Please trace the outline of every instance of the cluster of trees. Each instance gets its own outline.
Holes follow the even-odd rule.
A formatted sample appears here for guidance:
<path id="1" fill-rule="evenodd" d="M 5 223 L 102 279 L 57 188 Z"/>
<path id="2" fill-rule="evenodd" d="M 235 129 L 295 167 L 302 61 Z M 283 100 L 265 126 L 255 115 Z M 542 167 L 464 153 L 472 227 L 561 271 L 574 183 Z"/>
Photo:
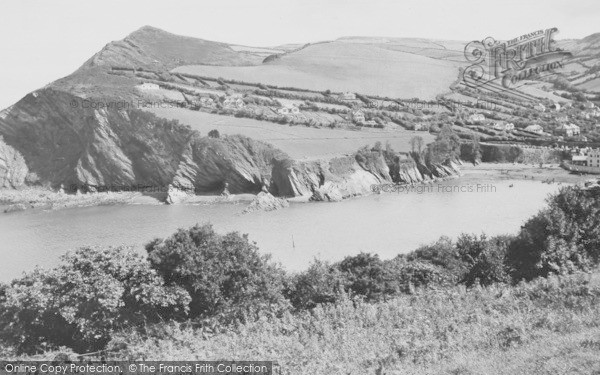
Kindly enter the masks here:
<path id="1" fill-rule="evenodd" d="M 429 144 L 425 152 L 425 161 L 427 165 L 435 164 L 439 164 L 458 159 L 460 156 L 461 143 L 460 138 L 453 129 L 451 125 L 444 124 L 437 136 L 435 141 Z"/>
<path id="2" fill-rule="evenodd" d="M 287 311 L 309 310 L 319 305 L 350 297 L 373 301 L 380 301 L 424 287 L 441 288 L 462 283 L 467 286 L 517 282 L 521 280 L 592 269 L 600 264 L 600 190 L 568 187 L 549 199 L 547 207 L 527 222 L 516 236 L 461 235 L 456 241 L 443 237 L 436 242 L 390 260 L 382 260 L 377 255 L 362 253 L 333 264 L 316 261 L 304 272 L 290 275 L 259 252 L 256 244 L 237 232 L 220 235 L 209 225 L 181 229 L 167 239 L 155 239 L 146 246 L 146 256 L 126 248 L 84 248 L 64 256 L 59 266 L 49 270 L 38 269 L 7 285 L 0 285 L 0 344 L 14 348 L 17 352 L 32 353 L 67 345 L 77 351 L 99 350 L 106 345 L 115 331 L 135 327 L 142 333 L 150 324 L 168 321 L 193 321 L 199 324 L 219 324 L 225 326 L 256 318 L 264 312 L 277 315 Z M 377 152 L 387 153 L 382 147 Z"/>

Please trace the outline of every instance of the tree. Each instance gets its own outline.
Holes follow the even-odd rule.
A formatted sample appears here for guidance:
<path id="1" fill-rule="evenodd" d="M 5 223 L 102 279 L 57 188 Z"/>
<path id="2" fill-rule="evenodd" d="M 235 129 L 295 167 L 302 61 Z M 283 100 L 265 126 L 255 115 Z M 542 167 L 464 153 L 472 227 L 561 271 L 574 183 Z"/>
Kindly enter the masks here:
<path id="1" fill-rule="evenodd" d="M 249 241 L 247 236 L 234 232 L 224 235 L 217 234 L 211 225 L 197 225 L 186 230 L 180 229 L 170 237 L 162 240 L 157 239 L 146 245 L 151 265 L 164 278 L 167 285 L 180 286 L 187 290 L 191 297 L 190 312 L 191 317 L 207 317 L 216 316 L 228 319 L 242 318 L 244 314 L 255 311 L 266 306 L 283 303 L 283 271 L 275 265 L 271 263 L 268 256 L 259 254 L 256 244 Z"/>
<path id="2" fill-rule="evenodd" d="M 0 339 L 15 347 L 22 352 L 30 353 L 66 346 L 80 352 L 101 349 L 109 341 L 113 331 L 127 327 L 137 327 L 167 319 L 185 318 L 190 298 L 186 291 L 176 286 L 166 287 L 163 281 L 142 255 L 127 248 L 120 247 L 107 249 L 83 248 L 62 257 L 60 266 L 50 270 L 38 269 L 13 282 L 0 293 Z"/>
<path id="3" fill-rule="evenodd" d="M 424 141 L 422 137 L 420 136 L 415 136 L 410 139 L 410 141 L 411 149 L 413 153 L 418 152 L 416 153 L 421 154 Z"/>
<path id="4" fill-rule="evenodd" d="M 507 248 L 511 238 L 509 237 L 496 237 L 489 240 L 484 234 L 478 237 L 474 235 L 462 234 L 457 241 L 456 246 L 458 253 L 466 267 L 466 271 L 461 281 L 469 286 L 474 284 L 489 285 L 500 282 L 509 282 L 509 274 L 506 267 L 506 261 Z"/>
<path id="5" fill-rule="evenodd" d="M 218 130 L 214 129 L 208 132 L 208 136 L 212 138 L 220 138 L 220 134 Z"/>
<path id="6" fill-rule="evenodd" d="M 436 141 L 429 145 L 426 154 L 426 160 L 427 164 L 440 164 L 459 157 L 460 155 L 460 139 L 450 125 L 446 124 L 441 128 L 440 133 L 436 136 Z"/>
<path id="7" fill-rule="evenodd" d="M 327 303 L 333 303 L 339 300 L 343 296 L 344 288 L 346 281 L 341 272 L 334 266 L 322 261 L 315 260 L 306 271 L 299 274 L 294 277 L 292 283 L 292 287 L 286 293 L 293 306 L 300 310 L 311 309 L 320 304 Z"/>
<path id="8" fill-rule="evenodd" d="M 513 270 L 515 280 L 530 279 L 551 274 L 566 274 L 581 270 L 587 270 L 600 263 L 600 193 L 596 189 L 589 190 L 578 187 L 566 187 L 548 200 L 548 207 L 526 222 L 519 234 L 508 250 L 508 262 Z"/>

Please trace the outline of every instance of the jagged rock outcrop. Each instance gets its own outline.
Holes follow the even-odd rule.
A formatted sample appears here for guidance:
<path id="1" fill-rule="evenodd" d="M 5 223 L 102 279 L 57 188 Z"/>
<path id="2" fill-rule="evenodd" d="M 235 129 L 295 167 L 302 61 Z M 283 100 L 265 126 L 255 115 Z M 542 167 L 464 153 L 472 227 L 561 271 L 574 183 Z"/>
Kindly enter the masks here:
<path id="1" fill-rule="evenodd" d="M 21 154 L 13 148 L 6 144 L 0 135 L 0 188 L 15 188 L 24 184 L 26 178 L 28 173 L 28 169 L 25 160 Z"/>
<path id="2" fill-rule="evenodd" d="M 289 206 L 289 202 L 285 199 L 276 197 L 271 194 L 267 192 L 259 192 L 254 199 L 243 211 L 243 213 L 249 213 L 257 211 L 271 211 L 281 209 Z"/>

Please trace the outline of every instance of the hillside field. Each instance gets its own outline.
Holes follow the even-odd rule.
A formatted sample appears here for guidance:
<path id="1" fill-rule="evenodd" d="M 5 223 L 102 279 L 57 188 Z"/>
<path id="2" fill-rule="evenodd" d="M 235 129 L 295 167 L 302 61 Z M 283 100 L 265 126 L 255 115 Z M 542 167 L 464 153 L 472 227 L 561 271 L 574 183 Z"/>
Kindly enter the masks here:
<path id="1" fill-rule="evenodd" d="M 391 50 L 384 46 L 337 41 L 311 45 L 298 51 L 286 54 L 268 63 L 256 66 L 219 66 L 191 65 L 178 67 L 172 71 L 216 78 L 220 77 L 247 82 L 261 83 L 283 87 L 293 87 L 321 91 L 325 90 L 358 92 L 363 94 L 385 96 L 396 98 L 409 98 L 434 99 L 437 94 L 447 92 L 451 84 L 457 79 L 459 63 L 451 61 L 427 57 L 407 52 Z"/>
<path id="2" fill-rule="evenodd" d="M 412 137 L 418 135 L 424 139 L 425 143 L 433 142 L 433 136 L 427 132 L 416 132 L 404 130 L 393 130 L 363 129 L 358 131 L 337 129 L 318 129 L 299 125 L 295 126 L 284 125 L 268 122 L 230 116 L 224 116 L 177 108 L 153 108 L 151 112 L 160 117 L 171 119 L 176 119 L 205 135 L 212 129 L 216 129 L 222 134 L 240 134 L 255 139 L 267 142 L 282 150 L 295 159 L 310 158 L 327 158 L 351 153 L 368 144 L 372 145 L 379 140 L 384 144 L 389 141 L 393 148 L 397 151 L 411 151 L 409 142 Z"/>

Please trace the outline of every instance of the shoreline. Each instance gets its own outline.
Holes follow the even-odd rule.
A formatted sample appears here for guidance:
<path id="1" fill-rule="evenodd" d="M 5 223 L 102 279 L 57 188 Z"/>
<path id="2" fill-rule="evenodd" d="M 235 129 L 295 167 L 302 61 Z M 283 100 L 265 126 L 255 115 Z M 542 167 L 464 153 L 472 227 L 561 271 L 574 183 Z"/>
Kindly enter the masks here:
<path id="1" fill-rule="evenodd" d="M 593 179 L 593 175 L 576 175 L 560 167 L 560 164 L 555 163 L 549 164 L 542 164 L 541 169 L 539 164 L 524 164 L 502 163 L 483 163 L 475 165 L 464 163 L 461 167 L 461 178 L 468 180 L 474 180 L 483 178 L 492 179 L 493 181 L 520 180 L 538 181 L 546 183 L 567 184 L 575 184 L 582 183 L 588 180 Z"/>
<path id="2" fill-rule="evenodd" d="M 6 214 L 18 212 L 37 210 L 56 210 L 60 209 L 118 205 L 160 205 L 167 204 L 156 196 L 139 192 L 109 192 L 78 194 L 68 194 L 40 187 L 30 187 L 22 189 L 0 189 L 0 210 Z M 460 166 L 460 174 L 449 178 L 439 179 L 445 181 L 451 180 L 472 181 L 479 181 L 483 180 L 492 181 L 521 180 L 538 181 L 547 183 L 568 184 L 582 183 L 593 178 L 588 175 L 579 175 L 573 174 L 556 164 L 537 165 L 504 163 L 483 163 L 476 165 L 464 163 Z M 226 196 L 216 195 L 199 195 L 189 196 L 175 204 L 192 205 L 237 204 L 250 204 L 257 198 L 257 194 L 243 193 Z M 310 197 L 306 196 L 283 198 L 291 203 L 309 203 Z M 374 192 L 362 196 L 374 194 Z M 361 198 L 357 196 L 351 198 Z"/>

